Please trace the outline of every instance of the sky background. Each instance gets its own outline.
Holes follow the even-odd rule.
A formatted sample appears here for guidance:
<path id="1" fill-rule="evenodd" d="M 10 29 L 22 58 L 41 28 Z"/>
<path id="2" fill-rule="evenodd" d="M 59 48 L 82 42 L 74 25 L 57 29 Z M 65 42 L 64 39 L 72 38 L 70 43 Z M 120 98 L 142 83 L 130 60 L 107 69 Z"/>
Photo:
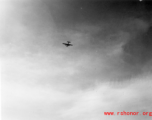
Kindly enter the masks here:
<path id="1" fill-rule="evenodd" d="M 150 1 L 126 0 L 123 1 L 109 0 L 37 0 L 0 0 L 0 44 L 1 76 L 1 93 L 2 101 L 1 99 L 2 120 L 77 120 L 126 120 L 150 120 L 151 116 L 105 116 L 103 112 L 120 112 L 124 111 L 129 112 L 152 112 L 151 96 L 152 90 L 152 66 L 152 51 L 152 5 Z M 62 43 L 70 40 L 74 46 L 68 47 L 64 46 Z"/>

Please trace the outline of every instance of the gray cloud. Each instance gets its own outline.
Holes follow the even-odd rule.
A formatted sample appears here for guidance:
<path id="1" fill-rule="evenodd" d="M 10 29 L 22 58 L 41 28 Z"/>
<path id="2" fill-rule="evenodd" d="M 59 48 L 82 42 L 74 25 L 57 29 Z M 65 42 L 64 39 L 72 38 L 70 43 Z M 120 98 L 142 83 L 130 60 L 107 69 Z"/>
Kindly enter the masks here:
<path id="1" fill-rule="evenodd" d="M 89 9 L 90 3 L 83 3 L 83 8 L 90 11 L 86 15 L 85 11 L 81 13 L 78 8 L 80 3 L 74 4 L 70 2 L 38 1 L 23 1 L 25 0 L 13 2 L 10 1 L 4 2 L 6 8 L 1 8 L 0 15 L 5 13 L 5 24 L 1 25 L 1 36 L 2 88 L 2 112 L 3 118 L 8 120 L 31 119 L 64 119 L 78 119 L 97 120 L 102 118 L 109 119 L 109 117 L 103 115 L 103 112 L 110 111 L 120 112 L 124 110 L 127 111 L 150 111 L 151 106 L 149 105 L 152 98 L 148 95 L 151 93 L 151 74 L 150 76 L 151 70 L 151 21 L 145 17 L 137 18 L 136 15 L 139 15 L 135 12 L 130 14 L 122 14 L 125 12 L 120 12 L 111 4 L 103 4 L 103 10 L 93 7 Z M 61 43 L 70 40 L 74 46 L 67 48 Z M 123 118 L 138 119 L 151 119 L 144 116 L 135 118 L 127 116 Z M 94 16 L 86 21 L 94 10 L 99 10 Z M 114 119 L 123 119 L 118 116 L 110 116 Z M 0 17 L 0 21 L 4 21 L 2 17 Z M 114 8 L 110 9 L 109 10 L 109 6 Z M 132 6 L 130 10 L 134 10 Z M 103 12 L 107 10 L 107 14 Z M 99 18 L 99 13 L 102 14 Z M 127 6 L 124 11 L 128 8 Z"/>

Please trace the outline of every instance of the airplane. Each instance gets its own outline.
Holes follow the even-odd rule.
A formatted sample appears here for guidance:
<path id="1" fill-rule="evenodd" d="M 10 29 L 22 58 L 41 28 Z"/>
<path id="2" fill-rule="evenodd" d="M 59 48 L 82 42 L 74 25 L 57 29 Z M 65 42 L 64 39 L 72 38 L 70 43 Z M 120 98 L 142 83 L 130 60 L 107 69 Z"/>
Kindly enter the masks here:
<path id="1" fill-rule="evenodd" d="M 68 43 L 62 43 L 67 47 L 72 46 L 74 45 L 70 44 L 72 42 L 68 41 L 66 42 Z"/>

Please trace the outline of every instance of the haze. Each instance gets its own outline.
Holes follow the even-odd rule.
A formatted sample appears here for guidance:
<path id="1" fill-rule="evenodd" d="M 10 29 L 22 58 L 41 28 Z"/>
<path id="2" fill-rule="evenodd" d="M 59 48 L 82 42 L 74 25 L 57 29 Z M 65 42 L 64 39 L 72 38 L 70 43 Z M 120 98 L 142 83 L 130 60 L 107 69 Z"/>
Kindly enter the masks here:
<path id="1" fill-rule="evenodd" d="M 135 120 L 150 120 L 151 116 L 105 116 L 103 112 L 151 112 L 152 105 L 151 104 L 152 99 L 151 95 L 152 91 L 151 73 L 152 67 L 152 40 L 151 3 L 146 1 L 115 1 L 107 1 L 99 0 L 97 1 L 73 0 L 7 0 L 0 0 L 0 34 L 1 74 L 2 100 L 1 104 L 2 116 L 2 120 L 77 120 L 112 120 L 126 119 Z M 70 40 L 73 46 L 65 47 L 62 43 Z"/>

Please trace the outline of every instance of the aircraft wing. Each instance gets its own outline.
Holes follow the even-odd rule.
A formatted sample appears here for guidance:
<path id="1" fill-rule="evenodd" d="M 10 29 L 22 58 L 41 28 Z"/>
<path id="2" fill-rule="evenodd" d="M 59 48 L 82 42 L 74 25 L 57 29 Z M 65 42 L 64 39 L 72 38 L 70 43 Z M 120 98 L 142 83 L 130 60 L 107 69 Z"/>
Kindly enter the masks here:
<path id="1" fill-rule="evenodd" d="M 62 43 L 67 47 L 70 46 L 66 43 Z"/>

